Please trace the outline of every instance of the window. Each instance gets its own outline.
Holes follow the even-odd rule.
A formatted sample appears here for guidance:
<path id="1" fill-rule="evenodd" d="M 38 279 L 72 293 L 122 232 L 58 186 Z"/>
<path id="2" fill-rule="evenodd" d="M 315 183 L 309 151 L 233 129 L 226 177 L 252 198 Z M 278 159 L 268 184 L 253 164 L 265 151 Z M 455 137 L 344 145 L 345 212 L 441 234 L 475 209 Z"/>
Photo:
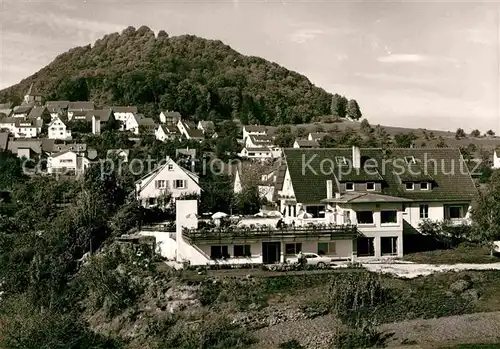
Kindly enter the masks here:
<path id="1" fill-rule="evenodd" d="M 358 224 L 372 224 L 374 223 L 373 218 L 373 212 L 371 211 L 357 211 L 356 213 Z"/>
<path id="2" fill-rule="evenodd" d="M 429 206 L 427 205 L 420 205 L 419 208 L 420 215 L 420 219 L 427 219 L 429 216 Z"/>
<path id="3" fill-rule="evenodd" d="M 156 201 L 156 199 L 154 198 L 149 198 L 148 201 L 149 205 L 154 205 Z"/>
<path id="4" fill-rule="evenodd" d="M 397 211 L 393 210 L 388 210 L 386 211 L 381 211 L 381 224 L 392 224 L 397 223 Z"/>
<path id="5" fill-rule="evenodd" d="M 412 156 L 407 156 L 406 155 L 405 160 L 408 164 L 415 164 L 416 162 L 415 158 Z"/>
<path id="6" fill-rule="evenodd" d="M 348 210 L 346 210 L 343 212 L 344 224 L 351 224 L 350 211 Z"/>
<path id="7" fill-rule="evenodd" d="M 357 255 L 360 257 L 373 256 L 375 255 L 374 246 L 374 238 L 362 237 L 361 237 L 357 239 L 356 244 Z"/>
<path id="8" fill-rule="evenodd" d="M 285 244 L 285 254 L 288 255 L 294 255 L 299 253 L 302 249 L 302 244 L 300 243 L 287 243 L 289 244 Z"/>
<path id="9" fill-rule="evenodd" d="M 345 183 L 346 191 L 354 191 L 354 183 L 350 182 L 346 182 L 348 183 Z"/>
<path id="10" fill-rule="evenodd" d="M 373 182 L 368 182 L 367 185 L 367 190 L 371 191 L 375 190 L 375 183 Z"/>
<path id="11" fill-rule="evenodd" d="M 381 237 L 381 252 L 382 256 L 392 255 L 391 256 L 397 255 L 397 237 Z"/>
<path id="12" fill-rule="evenodd" d="M 318 255 L 332 255 L 336 254 L 336 243 L 334 242 L 320 242 L 322 243 L 318 243 Z"/>
<path id="13" fill-rule="evenodd" d="M 155 180 L 155 188 L 158 189 L 162 189 L 166 188 L 166 181 L 164 180 Z"/>
<path id="14" fill-rule="evenodd" d="M 462 215 L 462 207 L 458 206 L 450 206 L 449 209 L 449 217 L 450 219 L 454 219 L 463 218 Z"/>
<path id="15" fill-rule="evenodd" d="M 228 250 L 228 246 L 211 246 L 211 250 L 210 255 L 211 259 L 222 259 L 229 258 Z"/>
<path id="16" fill-rule="evenodd" d="M 420 189 L 423 190 L 429 190 L 430 186 L 428 182 L 421 182 L 420 185 Z"/>
<path id="17" fill-rule="evenodd" d="M 414 183 L 412 182 L 406 182 L 405 185 L 406 190 L 414 190 Z"/>
<path id="18" fill-rule="evenodd" d="M 186 184 L 185 182 L 187 181 L 181 180 L 175 180 L 174 183 L 174 188 L 179 189 L 181 189 L 186 188 Z"/>
<path id="19" fill-rule="evenodd" d="M 312 218 L 325 218 L 325 206 L 306 206 L 306 212 L 311 215 L 312 215 Z"/>
<path id="20" fill-rule="evenodd" d="M 234 245 L 234 249 L 233 253 L 234 257 L 251 257 L 251 250 L 250 245 Z"/>
<path id="21" fill-rule="evenodd" d="M 168 171 L 173 171 L 174 169 L 174 168 L 173 164 L 169 164 L 168 167 Z"/>

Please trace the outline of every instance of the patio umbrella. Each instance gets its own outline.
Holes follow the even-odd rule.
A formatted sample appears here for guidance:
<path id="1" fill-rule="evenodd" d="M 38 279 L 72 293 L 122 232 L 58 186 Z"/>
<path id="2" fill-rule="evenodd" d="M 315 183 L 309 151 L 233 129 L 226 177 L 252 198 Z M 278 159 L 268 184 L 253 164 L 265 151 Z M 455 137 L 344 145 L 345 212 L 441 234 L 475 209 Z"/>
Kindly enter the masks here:
<path id="1" fill-rule="evenodd" d="M 261 211 L 255 214 L 253 215 L 256 217 L 264 217 L 264 213 Z"/>
<path id="2" fill-rule="evenodd" d="M 271 211 L 267 213 L 268 217 L 275 217 L 282 218 L 283 214 L 282 216 L 281 212 L 277 211 Z"/>
<path id="3" fill-rule="evenodd" d="M 303 219 L 312 218 L 312 215 L 306 212 L 303 212 L 299 214 L 298 217 L 298 218 Z"/>
<path id="4" fill-rule="evenodd" d="M 221 212 L 216 212 L 216 213 L 212 215 L 212 219 L 219 219 L 229 216 L 225 213 Z"/>

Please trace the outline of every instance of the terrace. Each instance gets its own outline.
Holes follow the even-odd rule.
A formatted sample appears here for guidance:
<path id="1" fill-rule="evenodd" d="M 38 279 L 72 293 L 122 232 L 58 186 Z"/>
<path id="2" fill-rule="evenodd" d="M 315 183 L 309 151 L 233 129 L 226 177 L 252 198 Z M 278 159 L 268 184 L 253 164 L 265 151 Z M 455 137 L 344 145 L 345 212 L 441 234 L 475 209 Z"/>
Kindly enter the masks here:
<path id="1" fill-rule="evenodd" d="M 307 226 L 295 227 L 290 225 L 277 228 L 269 225 L 260 227 L 251 225 L 247 226 L 209 227 L 194 229 L 183 228 L 183 237 L 190 242 L 202 242 L 206 243 L 213 242 L 250 241 L 256 241 L 266 239 L 280 240 L 291 239 L 310 240 L 324 238 L 331 240 L 343 240 L 356 238 L 359 234 L 356 226 L 352 225 L 318 224 L 311 224 Z"/>

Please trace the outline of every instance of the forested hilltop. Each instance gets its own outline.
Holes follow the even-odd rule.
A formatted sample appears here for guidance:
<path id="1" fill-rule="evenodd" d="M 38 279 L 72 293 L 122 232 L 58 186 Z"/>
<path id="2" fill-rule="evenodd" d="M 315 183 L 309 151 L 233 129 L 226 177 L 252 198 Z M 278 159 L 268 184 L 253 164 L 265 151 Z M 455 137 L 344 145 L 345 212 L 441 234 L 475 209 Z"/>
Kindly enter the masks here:
<path id="1" fill-rule="evenodd" d="M 183 116 L 207 120 L 238 118 L 244 123 L 271 125 L 309 123 L 314 117 L 331 114 L 332 95 L 314 85 L 304 76 L 261 58 L 242 55 L 220 41 L 209 40 L 190 35 L 171 37 L 163 30 L 156 34 L 146 26 L 136 29 L 130 26 L 120 34 L 116 33 L 110 34 L 90 45 L 75 48 L 58 56 L 51 64 L 17 84 L 0 92 L 0 100 L 20 99 L 32 83 L 37 91 L 43 93 L 47 100 L 90 100 L 99 105 L 137 105 L 142 113 L 152 117 L 163 109 L 178 110 Z"/>

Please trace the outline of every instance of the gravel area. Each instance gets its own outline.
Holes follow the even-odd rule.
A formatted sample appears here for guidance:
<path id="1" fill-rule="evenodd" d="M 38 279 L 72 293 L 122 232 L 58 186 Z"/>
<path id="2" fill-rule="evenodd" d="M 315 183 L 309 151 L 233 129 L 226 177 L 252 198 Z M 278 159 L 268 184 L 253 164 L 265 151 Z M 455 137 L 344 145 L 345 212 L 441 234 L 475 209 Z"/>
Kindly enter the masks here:
<path id="1" fill-rule="evenodd" d="M 500 343 L 500 312 L 491 312 L 489 313 L 480 313 L 431 319 L 421 319 L 381 325 L 380 329 L 386 334 L 392 334 L 386 344 L 391 348 L 436 349 L 442 345 L 462 343 Z M 323 316 L 314 319 L 283 323 L 258 330 L 255 335 L 261 340 L 255 348 L 263 348 L 274 349 L 284 342 L 295 339 L 307 348 L 316 349 L 325 349 L 330 348 L 331 330 L 337 322 L 332 316 Z"/>

